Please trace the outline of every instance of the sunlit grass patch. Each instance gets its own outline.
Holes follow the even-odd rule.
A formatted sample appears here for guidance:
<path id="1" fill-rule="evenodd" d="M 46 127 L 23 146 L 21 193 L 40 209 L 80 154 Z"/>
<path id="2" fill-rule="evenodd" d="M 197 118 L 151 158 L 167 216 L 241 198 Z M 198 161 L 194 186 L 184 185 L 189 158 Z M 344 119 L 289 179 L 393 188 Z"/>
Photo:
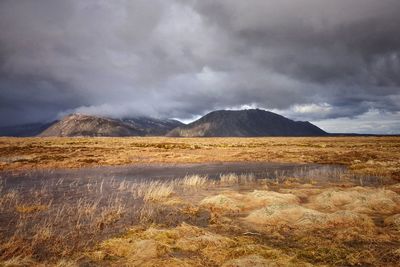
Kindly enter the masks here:
<path id="1" fill-rule="evenodd" d="M 206 266 L 212 265 L 223 266 L 254 266 L 246 264 L 253 263 L 272 263 L 276 262 L 283 266 L 307 266 L 306 263 L 289 256 L 283 252 L 257 243 L 257 241 L 246 237 L 240 237 L 236 238 L 223 235 L 184 223 L 174 228 L 167 228 L 150 227 L 146 229 L 133 229 L 123 236 L 118 238 L 107 240 L 101 244 L 100 249 L 96 254 L 101 255 L 105 258 L 115 258 L 114 264 L 128 264 L 139 265 L 145 262 L 150 265 L 155 264 L 171 264 L 166 266 L 175 266 L 173 264 L 180 263 L 176 266 Z"/>
<path id="2" fill-rule="evenodd" d="M 36 204 L 21 204 L 15 206 L 16 211 L 20 213 L 32 213 L 37 212 L 44 211 L 48 209 L 48 205 Z"/>
<path id="3" fill-rule="evenodd" d="M 213 196 L 207 197 L 200 202 L 200 205 L 213 209 L 221 211 L 236 212 L 248 210 L 263 207 L 270 205 L 283 204 L 297 204 L 301 201 L 298 197 L 292 194 L 285 194 L 272 191 L 262 190 L 253 190 L 255 191 L 244 193 L 238 193 L 234 191 L 229 191 Z"/>
<path id="4" fill-rule="evenodd" d="M 286 204 L 298 204 L 301 200 L 296 196 L 292 194 L 288 193 L 280 193 L 272 191 L 260 190 L 254 190 L 254 191 L 245 195 L 248 203 L 253 205 L 254 206 L 265 206 L 269 205 Z"/>
<path id="5" fill-rule="evenodd" d="M 195 188 L 200 187 L 204 187 L 209 181 L 209 180 L 207 176 L 193 175 L 187 175 L 180 181 L 184 187 L 191 187 Z"/>
<path id="6" fill-rule="evenodd" d="M 2 262 L 0 259 L 0 266 L 7 267 L 14 267 L 27 266 L 31 266 L 35 265 L 35 261 L 28 257 L 17 256 L 12 258 L 11 258 Z"/>
<path id="7" fill-rule="evenodd" d="M 221 194 L 213 196 L 207 197 L 200 202 L 200 206 L 201 205 L 205 207 L 208 207 L 214 210 L 221 211 L 234 212 L 238 212 L 242 210 L 243 206 L 240 200 L 236 199 L 241 197 L 241 195 L 236 193 L 229 193 L 231 194 L 224 193 L 226 194 Z"/>
<path id="8" fill-rule="evenodd" d="M 393 228 L 398 230 L 400 233 L 400 214 L 397 214 L 390 216 L 385 219 L 384 221 L 385 225 L 393 227 Z"/>
<path id="9" fill-rule="evenodd" d="M 235 184 L 239 183 L 239 176 L 237 174 L 233 173 L 228 173 L 230 174 L 224 174 L 220 175 L 220 183 L 223 184 L 228 185 Z"/>
<path id="10" fill-rule="evenodd" d="M 153 181 L 139 185 L 139 187 L 137 193 L 138 196 L 143 198 L 146 201 L 160 201 L 165 199 L 172 195 L 174 193 L 175 183 L 174 181 L 165 181 L 167 182 L 159 181 Z"/>
<path id="11" fill-rule="evenodd" d="M 332 213 L 326 213 L 296 205 L 274 205 L 253 211 L 244 219 L 247 222 L 260 227 L 267 232 L 270 232 L 275 230 L 282 231 L 286 231 L 290 230 L 298 233 L 315 230 L 316 229 L 333 229 L 339 234 L 335 237 L 342 240 L 352 239 L 361 233 L 370 237 L 377 233 L 375 231 L 375 226 L 371 218 L 365 215 L 350 211 L 339 211 Z"/>
<path id="12" fill-rule="evenodd" d="M 229 173 L 225 174 L 221 174 L 219 178 L 221 178 L 219 180 L 221 185 L 225 185 L 244 184 L 248 184 L 255 183 L 256 181 L 255 175 L 251 173 L 247 174 L 240 174 L 232 173 Z"/>
<path id="13" fill-rule="evenodd" d="M 323 192 L 311 198 L 311 206 L 318 209 L 333 211 L 343 209 L 364 213 L 384 213 L 389 214 L 400 211 L 400 196 L 394 192 L 390 190 L 376 188 L 354 187 L 355 188 L 343 189 L 327 189 Z"/>

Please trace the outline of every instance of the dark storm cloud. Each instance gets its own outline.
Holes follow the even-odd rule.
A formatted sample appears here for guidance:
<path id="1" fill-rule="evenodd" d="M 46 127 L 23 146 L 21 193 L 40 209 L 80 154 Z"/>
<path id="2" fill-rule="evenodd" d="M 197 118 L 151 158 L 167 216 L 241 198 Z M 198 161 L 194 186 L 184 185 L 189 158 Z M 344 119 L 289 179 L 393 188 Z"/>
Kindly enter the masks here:
<path id="1" fill-rule="evenodd" d="M 279 0 L 189 0 L 129 0 L 104 1 L 86 0 L 57 1 L 51 0 L 2 0 L 0 6 L 0 124 L 52 119 L 58 115 L 76 111 L 117 117 L 144 114 L 163 117 L 189 118 L 217 108 L 255 106 L 278 111 L 297 119 L 321 120 L 331 118 L 354 118 L 363 114 L 391 114 L 396 117 L 400 110 L 400 19 L 400 2 L 396 0 L 334 0 Z"/>

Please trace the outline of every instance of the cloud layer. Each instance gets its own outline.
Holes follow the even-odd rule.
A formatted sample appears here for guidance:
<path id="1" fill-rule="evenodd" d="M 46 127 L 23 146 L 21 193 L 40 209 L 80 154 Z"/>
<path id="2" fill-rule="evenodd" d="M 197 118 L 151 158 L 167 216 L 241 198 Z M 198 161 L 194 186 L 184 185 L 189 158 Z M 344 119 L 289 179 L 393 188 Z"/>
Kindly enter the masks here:
<path id="1" fill-rule="evenodd" d="M 214 109 L 247 106 L 254 106 L 278 111 L 296 119 L 329 122 L 343 122 L 362 116 L 370 116 L 380 121 L 385 117 L 400 118 L 400 21 L 398 0 L 296 0 L 184 0 L 117 0 L 113 1 L 91 0 L 56 1 L 52 0 L 2 0 L 0 7 L 0 125 L 55 119 L 59 115 L 74 111 L 118 117 L 140 115 L 188 119 Z M 385 125 L 386 133 L 394 130 L 393 123 Z"/>

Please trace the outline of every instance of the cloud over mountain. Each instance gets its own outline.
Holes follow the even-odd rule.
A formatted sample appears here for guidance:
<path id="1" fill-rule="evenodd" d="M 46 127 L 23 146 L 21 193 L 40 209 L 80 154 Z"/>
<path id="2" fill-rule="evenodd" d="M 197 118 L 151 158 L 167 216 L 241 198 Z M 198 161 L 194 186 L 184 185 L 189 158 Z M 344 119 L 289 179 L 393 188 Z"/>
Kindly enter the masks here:
<path id="1" fill-rule="evenodd" d="M 0 125 L 47 120 L 72 111 L 116 117 L 140 115 L 185 118 L 202 115 L 211 110 L 249 105 L 279 111 L 301 120 L 345 120 L 373 113 L 382 124 L 386 115 L 400 118 L 400 15 L 400 2 L 396 0 L 335 0 L 279 0 L 188 0 L 123 0 L 109 1 L 81 0 L 62 1 L 46 0 L 2 0 L 0 6 Z"/>

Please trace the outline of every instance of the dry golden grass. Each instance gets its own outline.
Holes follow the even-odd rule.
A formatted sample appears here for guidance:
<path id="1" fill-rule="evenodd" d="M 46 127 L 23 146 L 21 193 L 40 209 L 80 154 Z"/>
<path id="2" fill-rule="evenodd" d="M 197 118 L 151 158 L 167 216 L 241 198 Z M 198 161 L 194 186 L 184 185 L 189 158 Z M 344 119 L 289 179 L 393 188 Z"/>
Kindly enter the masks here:
<path id="1" fill-rule="evenodd" d="M 142 197 L 146 201 L 161 201 L 172 195 L 174 192 L 175 182 L 173 181 L 168 182 L 154 181 L 150 181 L 152 182 L 148 182 L 141 184 L 139 187 L 138 185 L 137 196 Z"/>
<path id="2" fill-rule="evenodd" d="M 227 173 L 229 174 L 224 174 L 220 175 L 220 183 L 222 184 L 229 185 L 234 184 L 238 184 L 239 182 L 239 175 L 238 175 L 234 173 Z"/>
<path id="3" fill-rule="evenodd" d="M 368 214 L 379 213 L 392 214 L 400 211 L 400 196 L 391 190 L 359 187 L 352 188 L 346 189 L 331 188 L 313 197 L 310 197 L 311 202 L 313 208 L 330 211 L 335 211 L 340 209 L 345 210 L 349 210 L 362 213 L 370 213 Z"/>
<path id="4" fill-rule="evenodd" d="M 26 191 L 18 188 L 7 188 L 0 178 L 0 219 L 0 242 L 0 266 L 258 266 L 310 266 L 314 265 L 335 266 L 396 266 L 400 261 L 399 200 L 400 184 L 389 184 L 378 187 L 356 186 L 348 173 L 336 173 L 328 168 L 277 179 L 273 181 L 255 179 L 254 175 L 225 175 L 214 181 L 195 175 L 175 180 L 136 182 L 111 179 L 96 179 L 83 185 L 78 181 L 63 180 Z M 400 178 L 400 137 L 330 137 L 326 138 L 195 138 L 191 139 L 157 138 L 0 138 L 0 170 L 24 170 L 46 168 L 77 168 L 86 166 L 158 163 L 215 162 L 219 161 L 312 162 L 348 165 L 353 172 L 384 177 Z"/>
<path id="5" fill-rule="evenodd" d="M 202 228 L 183 223 L 176 227 L 168 228 L 156 227 L 152 226 L 148 228 L 134 228 L 121 237 L 108 240 L 101 244 L 99 250 L 90 255 L 94 261 L 106 263 L 113 266 L 222 266 L 239 266 L 254 266 L 254 260 L 260 263 L 278 263 L 282 266 L 308 266 L 304 262 L 293 258 L 278 250 L 258 244 L 256 240 L 250 238 L 242 237 L 234 238 L 212 232 Z M 107 258 L 113 260 L 107 262 Z M 103 256 L 100 259 L 98 255 Z"/>
<path id="6" fill-rule="evenodd" d="M 193 188 L 204 187 L 208 183 L 210 182 L 206 176 L 194 175 L 190 175 L 184 177 L 181 182 L 185 188 Z"/>
<path id="7" fill-rule="evenodd" d="M 37 205 L 33 204 L 35 205 L 16 205 L 15 208 L 19 213 L 31 213 L 43 211 L 48 209 L 48 206 L 44 205 Z"/>
<path id="8" fill-rule="evenodd" d="M 391 226 L 398 230 L 399 232 L 400 230 L 400 214 L 396 214 L 392 216 L 386 218 L 384 222 L 385 224 L 386 225 Z"/>
<path id="9" fill-rule="evenodd" d="M 312 229 L 341 228 L 356 227 L 363 231 L 368 231 L 374 227 L 372 220 L 368 216 L 349 211 L 338 211 L 334 213 L 325 213 L 298 205 L 271 205 L 264 208 L 251 212 L 245 219 L 249 223 L 262 225 L 269 228 L 275 229 L 283 227 L 289 227 L 292 229 L 298 229 L 303 231 Z"/>
<path id="10" fill-rule="evenodd" d="M 51 196 L 51 186 L 38 188 L 41 194 L 32 189 L 27 197 L 23 191 L 16 190 L 4 192 L 0 195 L 0 216 L 6 215 L 12 218 L 14 227 L 4 236 L 0 236 L 0 266 L 252 266 L 311 266 L 315 265 L 334 266 L 366 265 L 375 266 L 394 266 L 400 259 L 398 251 L 400 237 L 398 209 L 384 209 L 384 203 L 394 202 L 398 205 L 398 194 L 389 189 L 372 187 L 361 187 L 349 184 L 344 187 L 328 184 L 306 184 L 288 179 L 284 182 L 244 179 L 240 187 L 205 179 L 201 176 L 193 175 L 181 179 L 146 182 L 107 180 L 79 186 L 76 182 L 58 181 L 54 186 L 68 186 L 68 193 L 81 196 L 68 202 L 58 202 L 56 196 Z M 43 205 L 46 209 L 30 208 L 28 200 L 38 195 L 43 196 L 31 203 L 32 207 Z M 18 211 L 18 205 L 25 207 L 28 211 Z M 54 201 L 48 202 L 48 196 L 54 197 Z M 378 210 L 376 205 L 381 205 L 382 210 Z M 104 234 L 110 229 L 112 234 Z"/>
<path id="11" fill-rule="evenodd" d="M 41 262 L 51 262 L 51 266 L 69 266 L 67 261 L 57 263 L 59 259 L 70 256 L 77 252 L 85 249 L 111 233 L 126 226 L 121 222 L 127 210 L 125 205 L 129 205 L 132 213 L 134 200 L 130 197 L 132 194 L 131 187 L 126 187 L 125 192 L 117 191 L 121 186 L 117 182 L 111 180 L 104 182 L 84 185 L 80 185 L 74 181 L 59 181 L 55 184 L 48 181 L 38 187 L 32 187 L 28 191 L 22 188 L 0 190 L 0 266 L 40 266 Z M 65 188 L 63 192 L 57 191 L 58 187 Z M 30 261 L 37 263 L 25 264 Z"/>
<path id="12" fill-rule="evenodd" d="M 310 163 L 343 164 L 350 167 L 354 171 L 359 173 L 390 177 L 400 179 L 400 137 L 328 137 L 288 138 L 284 137 L 262 138 L 196 138 L 133 137 L 129 138 L 0 138 L 0 170 L 27 170 L 45 168 L 76 168 L 90 166 L 98 166 L 148 163 L 185 163 L 242 161 Z"/>
<path id="13" fill-rule="evenodd" d="M 254 175 L 255 174 L 248 173 L 250 174 L 240 174 L 240 175 L 233 173 L 230 173 L 226 174 L 222 174 L 220 175 L 220 179 L 219 181 L 221 185 L 228 185 L 243 184 L 247 184 L 254 183 L 256 179 Z"/>
<path id="14" fill-rule="evenodd" d="M 186 204 L 183 199 L 163 203 L 162 210 L 169 209 L 167 213 L 179 217 L 185 210 L 195 216 L 195 210 L 198 205 L 208 208 L 211 214 L 207 225 L 201 227 L 183 222 L 169 224 L 168 219 L 164 217 L 155 224 L 153 219 L 150 224 L 135 227 L 123 235 L 103 242 L 96 250 L 88 254 L 93 264 L 104 264 L 112 266 L 221 266 L 312 266 L 316 265 L 333 266 L 367 265 L 376 266 L 395 266 L 400 258 L 398 251 L 398 238 L 400 234 L 395 227 L 397 216 L 388 216 L 384 225 L 376 224 L 373 220 L 379 213 L 369 215 L 343 209 L 331 212 L 308 208 L 306 203 L 299 203 L 294 195 L 282 194 L 272 191 L 255 191 L 243 192 L 229 191 L 223 192 L 219 189 L 214 192 L 220 194 L 208 196 L 198 203 Z M 270 201 L 272 197 L 288 200 L 279 205 Z M 267 199 L 265 202 L 253 203 L 256 198 Z M 328 193 L 331 188 L 317 188 Z M 369 188 L 370 191 L 382 189 Z M 367 200 L 373 195 L 366 195 Z M 309 199 L 310 203 L 316 199 Z M 297 187 L 290 190 L 296 191 Z M 285 189 L 285 185 L 279 185 Z"/>

